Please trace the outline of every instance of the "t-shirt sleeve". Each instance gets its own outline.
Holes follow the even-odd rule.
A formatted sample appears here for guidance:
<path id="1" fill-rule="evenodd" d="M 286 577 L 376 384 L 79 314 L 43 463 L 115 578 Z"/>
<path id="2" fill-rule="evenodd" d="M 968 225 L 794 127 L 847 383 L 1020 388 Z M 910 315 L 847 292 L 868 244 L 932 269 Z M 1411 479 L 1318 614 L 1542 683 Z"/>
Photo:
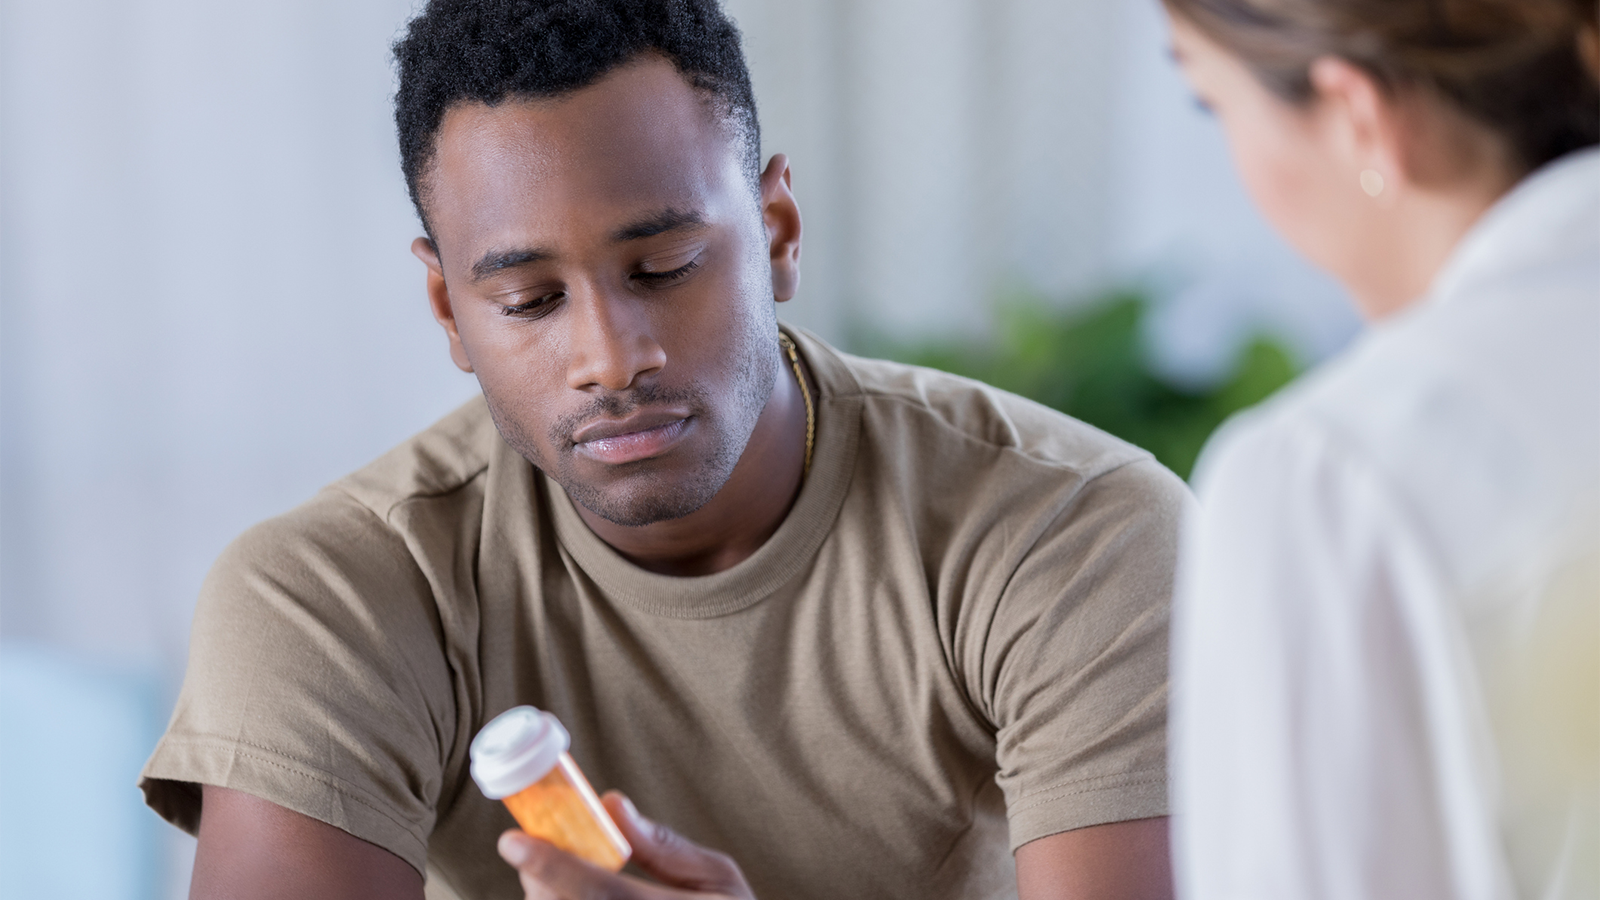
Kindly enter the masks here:
<path id="1" fill-rule="evenodd" d="M 423 872 L 456 711 L 432 590 L 401 539 L 372 512 L 333 489 L 300 509 L 247 531 L 222 554 L 204 584 L 194 618 L 186 675 L 172 720 L 142 773 L 141 786 L 148 804 L 161 816 L 193 834 L 199 828 L 202 783 L 254 795 L 334 826 L 393 852 Z"/>
<path id="2" fill-rule="evenodd" d="M 1493 844 L 1478 842 L 1458 786 L 1474 782 L 1469 754 L 1475 735 L 1460 713 L 1473 707 L 1459 687 L 1473 682 L 1464 672 L 1436 561 L 1395 492 L 1363 459 L 1337 446 L 1308 421 L 1279 420 L 1266 427 L 1232 428 L 1205 455 L 1200 479 L 1203 513 L 1187 528 L 1175 614 L 1173 747 L 1175 872 L 1186 897 L 1241 900 L 1289 897 L 1452 897 L 1498 856 Z"/>
<path id="3" fill-rule="evenodd" d="M 1165 770 L 1168 622 L 1181 516 L 1192 501 L 1184 484 L 1154 461 L 1142 460 L 1111 470 L 1083 486 L 1021 559 L 1004 589 L 982 646 L 982 701 L 996 729 L 997 779 L 1006 799 L 1012 848 L 1051 834 L 1099 824 L 1166 815 L 1167 807 Z"/>

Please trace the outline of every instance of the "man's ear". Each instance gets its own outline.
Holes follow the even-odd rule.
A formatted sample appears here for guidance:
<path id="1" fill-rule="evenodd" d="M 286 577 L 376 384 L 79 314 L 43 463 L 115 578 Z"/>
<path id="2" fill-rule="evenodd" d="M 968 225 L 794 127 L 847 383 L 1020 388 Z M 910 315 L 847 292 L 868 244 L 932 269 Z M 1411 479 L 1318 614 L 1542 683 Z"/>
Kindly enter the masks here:
<path id="1" fill-rule="evenodd" d="M 431 240 L 425 237 L 418 237 L 412 242 L 411 251 L 427 266 L 426 288 L 433 316 L 445 330 L 449 341 L 449 350 L 452 360 L 462 371 L 469 373 L 474 371 L 461 340 L 455 319 L 452 302 L 446 285 L 437 251 Z"/>
<path id="2" fill-rule="evenodd" d="M 1380 205 L 1391 206 L 1402 187 L 1414 177 L 1404 120 L 1398 108 L 1402 101 L 1385 88 L 1368 72 L 1342 58 L 1326 56 L 1313 61 L 1308 73 L 1338 158 L 1350 169 L 1350 185 L 1358 190 L 1363 172 L 1370 170 L 1382 177 L 1379 184 L 1389 186 L 1376 197 Z"/>
<path id="3" fill-rule="evenodd" d="M 785 154 L 774 154 L 760 178 L 762 215 L 769 243 L 774 301 L 781 302 L 789 300 L 797 293 L 800 276 L 799 266 L 802 226 L 800 213 L 791 188 L 791 171 Z"/>

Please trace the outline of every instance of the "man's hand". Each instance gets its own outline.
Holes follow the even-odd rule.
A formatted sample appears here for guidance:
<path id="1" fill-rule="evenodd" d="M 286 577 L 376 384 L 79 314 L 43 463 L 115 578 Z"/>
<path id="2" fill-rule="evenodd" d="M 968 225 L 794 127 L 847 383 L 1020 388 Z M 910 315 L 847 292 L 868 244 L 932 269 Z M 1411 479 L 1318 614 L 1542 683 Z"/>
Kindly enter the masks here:
<path id="1" fill-rule="evenodd" d="M 661 883 L 656 885 L 601 869 L 517 830 L 506 831 L 497 843 L 500 855 L 518 871 L 527 900 L 727 900 L 755 900 L 738 866 L 726 855 L 700 847 L 662 825 L 644 818 L 624 795 L 608 791 L 602 802 L 633 849 L 631 861 Z"/>

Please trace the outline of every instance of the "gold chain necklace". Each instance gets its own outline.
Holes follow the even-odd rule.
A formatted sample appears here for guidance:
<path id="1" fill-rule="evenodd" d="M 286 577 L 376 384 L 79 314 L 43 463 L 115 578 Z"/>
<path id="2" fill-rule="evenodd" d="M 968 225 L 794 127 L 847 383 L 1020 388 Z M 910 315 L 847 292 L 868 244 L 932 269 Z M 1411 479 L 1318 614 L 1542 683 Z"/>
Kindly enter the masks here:
<path id="1" fill-rule="evenodd" d="M 788 356 L 803 396 L 806 410 L 806 428 L 804 469 L 803 476 L 808 475 L 812 459 L 815 428 L 815 413 L 812 398 L 803 373 L 796 346 L 790 337 L 780 331 L 779 336 L 779 343 Z"/>

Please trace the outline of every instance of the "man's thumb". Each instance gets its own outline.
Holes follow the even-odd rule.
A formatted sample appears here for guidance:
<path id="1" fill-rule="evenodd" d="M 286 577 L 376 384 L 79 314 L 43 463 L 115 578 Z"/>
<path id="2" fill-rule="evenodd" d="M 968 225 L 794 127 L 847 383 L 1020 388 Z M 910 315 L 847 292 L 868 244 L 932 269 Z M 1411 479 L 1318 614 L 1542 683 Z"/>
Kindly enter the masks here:
<path id="1" fill-rule="evenodd" d="M 748 896 L 749 889 L 737 865 L 725 854 L 700 847 L 666 826 L 644 817 L 626 796 L 615 790 L 604 795 L 603 803 L 633 849 L 631 861 L 660 882 L 684 889 Z"/>

